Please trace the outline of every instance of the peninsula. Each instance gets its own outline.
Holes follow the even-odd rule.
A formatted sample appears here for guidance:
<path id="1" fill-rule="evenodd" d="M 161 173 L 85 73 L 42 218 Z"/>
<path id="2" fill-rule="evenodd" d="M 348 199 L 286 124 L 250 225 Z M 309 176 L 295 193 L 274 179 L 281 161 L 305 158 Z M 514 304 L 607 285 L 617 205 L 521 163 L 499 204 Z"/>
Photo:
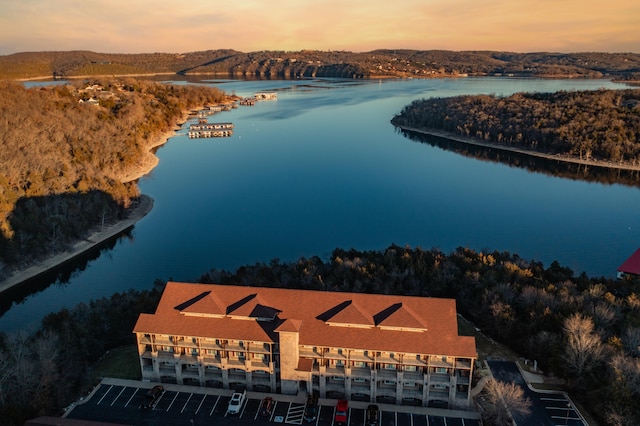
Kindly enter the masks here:
<path id="1" fill-rule="evenodd" d="M 235 99 L 214 88 L 195 86 L 175 86 L 129 79 L 117 81 L 76 81 L 69 84 L 27 89 L 20 83 L 0 82 L 0 110 L 7 111 L 0 126 L 3 139 L 0 154 L 4 168 L 0 177 L 0 292 L 74 257 L 129 228 L 150 211 L 154 201 L 138 193 L 137 180 L 155 167 L 159 161 L 152 150 L 166 142 L 187 119 L 189 111 L 208 105 L 221 104 Z"/>
<path id="2" fill-rule="evenodd" d="M 481 95 L 419 100 L 405 107 L 391 122 L 400 129 L 442 137 L 459 142 L 555 160 L 594 166 L 630 170 L 640 170 L 640 140 L 636 139 L 640 131 L 640 89 L 544 93 L 518 93 L 508 97 Z"/>

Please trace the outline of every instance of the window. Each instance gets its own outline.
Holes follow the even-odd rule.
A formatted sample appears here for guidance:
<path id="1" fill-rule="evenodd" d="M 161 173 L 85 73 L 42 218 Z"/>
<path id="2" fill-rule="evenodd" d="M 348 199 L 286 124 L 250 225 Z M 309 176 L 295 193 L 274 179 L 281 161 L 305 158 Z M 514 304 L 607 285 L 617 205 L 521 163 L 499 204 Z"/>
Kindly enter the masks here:
<path id="1" fill-rule="evenodd" d="M 355 377 L 354 379 L 353 377 L 353 382 L 363 383 L 367 381 L 365 380 L 367 379 L 359 377 Z"/>
<path id="2" fill-rule="evenodd" d="M 394 370 L 396 369 L 396 365 L 394 364 L 386 364 L 385 363 L 384 368 L 390 370 Z"/>
<path id="3" fill-rule="evenodd" d="M 353 364 L 354 367 L 365 367 L 365 362 L 361 361 L 354 361 Z"/>
<path id="4" fill-rule="evenodd" d="M 439 389 L 443 390 L 447 389 L 447 386 L 443 384 L 434 384 L 433 387 L 435 389 Z"/>
<path id="5" fill-rule="evenodd" d="M 336 360 L 336 366 L 340 367 L 344 366 L 343 360 Z"/>
<path id="6" fill-rule="evenodd" d="M 417 371 L 417 367 L 412 365 L 407 365 L 409 366 L 405 366 L 405 371 L 409 372 L 413 372 Z"/>
<path id="7" fill-rule="evenodd" d="M 337 353 L 340 355 L 344 354 L 343 353 L 343 349 L 339 348 L 338 350 L 337 348 Z"/>
<path id="8" fill-rule="evenodd" d="M 340 376 L 333 376 L 332 379 L 334 381 L 344 381 L 344 377 Z"/>
<path id="9" fill-rule="evenodd" d="M 395 383 L 395 381 L 391 380 L 385 380 L 382 382 L 386 385 L 394 385 Z"/>
<path id="10" fill-rule="evenodd" d="M 196 355 L 197 357 L 198 353 L 199 353 L 197 348 L 192 348 L 191 353 L 193 354 L 191 355 Z"/>
<path id="11" fill-rule="evenodd" d="M 441 374 L 447 374 L 447 368 L 439 367 L 437 368 L 435 368 L 435 372 Z"/>

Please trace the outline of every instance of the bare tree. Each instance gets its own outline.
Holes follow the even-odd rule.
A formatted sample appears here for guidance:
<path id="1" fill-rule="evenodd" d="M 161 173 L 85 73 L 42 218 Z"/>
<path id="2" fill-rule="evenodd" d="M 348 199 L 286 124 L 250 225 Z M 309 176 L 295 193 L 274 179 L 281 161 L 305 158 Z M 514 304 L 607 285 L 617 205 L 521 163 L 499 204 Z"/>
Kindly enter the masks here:
<path id="1" fill-rule="evenodd" d="M 595 326 L 593 321 L 590 317 L 586 317 L 581 314 L 574 314 L 564 320 L 563 329 L 566 339 L 566 345 L 564 353 L 564 359 L 569 370 L 574 376 L 580 380 L 602 362 L 605 352 L 605 348 L 600 337 L 595 331 Z"/>
<path id="2" fill-rule="evenodd" d="M 530 409 L 532 404 L 530 399 L 525 397 L 524 390 L 513 382 L 507 383 L 491 379 L 486 384 L 484 390 L 484 395 L 486 398 L 483 405 L 483 420 L 488 424 L 499 426 L 513 425 L 513 417 L 523 418 L 530 414 Z"/>

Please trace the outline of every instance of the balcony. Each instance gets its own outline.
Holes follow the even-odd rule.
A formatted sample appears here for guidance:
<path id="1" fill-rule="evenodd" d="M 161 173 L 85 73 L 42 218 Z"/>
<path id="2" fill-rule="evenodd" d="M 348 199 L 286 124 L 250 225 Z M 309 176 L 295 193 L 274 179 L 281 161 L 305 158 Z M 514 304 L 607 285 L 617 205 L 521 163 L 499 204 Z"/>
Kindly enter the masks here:
<path id="1" fill-rule="evenodd" d="M 423 373 L 419 371 L 408 371 L 404 370 L 403 376 L 404 380 L 409 381 L 424 382 L 425 378 Z"/>
<path id="2" fill-rule="evenodd" d="M 445 374 L 433 373 L 429 375 L 429 381 L 432 383 L 446 383 L 446 384 L 450 383 L 450 381 L 451 377 L 447 374 Z"/>
<path id="3" fill-rule="evenodd" d="M 239 368 L 244 370 L 246 364 L 245 359 L 228 359 L 227 362 L 227 367 L 231 369 L 235 368 Z"/>
<path id="4" fill-rule="evenodd" d="M 459 385 L 469 385 L 470 383 L 469 377 L 462 376 L 458 376 L 456 382 Z"/>
<path id="5" fill-rule="evenodd" d="M 169 360 L 173 361 L 174 359 L 174 352 L 166 351 L 158 351 L 157 354 L 157 359 L 160 361 L 164 361 Z"/>
<path id="6" fill-rule="evenodd" d="M 174 345 L 173 341 L 166 336 L 156 336 L 155 341 L 154 343 L 157 345 L 172 346 Z"/>
<path id="7" fill-rule="evenodd" d="M 341 354 L 337 352 L 325 352 L 324 354 L 324 358 L 327 359 L 332 359 L 345 360 L 347 359 L 345 354 Z"/>
<path id="8" fill-rule="evenodd" d="M 352 366 L 350 375 L 353 377 L 357 377 L 370 378 L 371 376 L 371 372 L 372 370 L 368 367 L 353 367 Z"/>
<path id="9" fill-rule="evenodd" d="M 408 365 L 420 367 L 426 367 L 427 365 L 426 361 L 412 357 L 405 356 L 403 359 L 403 363 L 404 365 Z"/>
<path id="10" fill-rule="evenodd" d="M 220 350 L 224 349 L 223 346 L 215 342 L 215 341 L 203 339 L 201 342 L 201 345 L 200 345 L 202 349 L 209 349 Z"/>
<path id="11" fill-rule="evenodd" d="M 255 370 L 269 371 L 270 370 L 270 366 L 268 361 L 256 359 L 257 360 L 252 360 L 250 363 L 250 367 L 252 371 Z"/>
<path id="12" fill-rule="evenodd" d="M 452 362 L 444 361 L 443 362 L 442 357 L 431 357 L 429 360 L 429 367 L 444 368 L 453 368 L 453 364 Z"/>
<path id="13" fill-rule="evenodd" d="M 193 354 L 181 354 L 179 358 L 179 362 L 182 364 L 197 364 L 199 359 L 197 355 Z"/>
<path id="14" fill-rule="evenodd" d="M 447 401 L 449 397 L 449 392 L 448 390 L 434 389 L 432 387 L 429 391 L 429 398 L 438 399 Z"/>
<path id="15" fill-rule="evenodd" d="M 188 378 L 199 378 L 199 371 L 198 369 L 188 368 L 187 369 L 183 369 L 182 374 L 183 377 Z"/>
<path id="16" fill-rule="evenodd" d="M 471 369 L 471 360 L 469 359 L 456 359 L 456 368 L 461 369 Z"/>
<path id="17" fill-rule="evenodd" d="M 187 348 L 196 348 L 198 347 L 197 343 L 193 342 L 191 339 L 187 340 L 183 339 L 176 342 L 176 345 L 180 347 Z"/>
<path id="18" fill-rule="evenodd" d="M 222 364 L 221 357 L 218 355 L 204 355 L 202 358 L 203 363 L 208 365 L 212 365 L 219 366 Z"/>
<path id="19" fill-rule="evenodd" d="M 373 362 L 373 357 L 366 355 L 352 352 L 349 356 L 349 359 L 352 361 Z"/>
<path id="20" fill-rule="evenodd" d="M 299 350 L 299 357 L 308 358 L 321 358 L 322 354 L 316 349 L 317 350 L 314 350 L 310 348 L 306 348 L 300 347 Z"/>
<path id="21" fill-rule="evenodd" d="M 345 370 L 344 366 L 334 366 L 336 365 L 329 367 L 326 368 L 326 375 L 333 375 L 344 376 L 345 374 Z"/>
<path id="22" fill-rule="evenodd" d="M 395 356 L 393 357 L 383 355 L 381 356 L 376 357 L 376 363 L 393 364 L 400 364 L 401 362 L 399 358 Z"/>
<path id="23" fill-rule="evenodd" d="M 265 347 L 265 344 L 253 343 L 254 344 L 249 344 L 247 350 L 252 353 L 261 354 L 270 354 L 271 352 L 270 348 L 269 347 Z"/>
<path id="24" fill-rule="evenodd" d="M 150 337 L 151 336 L 144 335 L 140 337 L 138 341 L 139 344 L 150 344 L 152 343 Z"/>
<path id="25" fill-rule="evenodd" d="M 397 371 L 392 369 L 381 369 L 377 371 L 377 377 L 380 379 L 388 379 L 395 380 L 397 377 Z"/>
<path id="26" fill-rule="evenodd" d="M 225 348 L 225 350 L 229 351 L 240 352 L 245 352 L 248 350 L 243 346 L 238 345 L 240 344 L 227 344 Z"/>

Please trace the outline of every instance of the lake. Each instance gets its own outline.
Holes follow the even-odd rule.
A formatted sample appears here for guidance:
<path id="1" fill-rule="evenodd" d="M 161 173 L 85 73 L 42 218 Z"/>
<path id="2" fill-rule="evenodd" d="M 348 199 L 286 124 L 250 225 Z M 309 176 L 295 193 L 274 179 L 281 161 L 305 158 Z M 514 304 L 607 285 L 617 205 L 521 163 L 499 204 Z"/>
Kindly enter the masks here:
<path id="1" fill-rule="evenodd" d="M 480 93 L 502 95 L 523 91 L 581 90 L 626 87 L 605 80 L 550 80 L 491 78 L 371 81 L 330 79 L 296 80 L 190 80 L 174 84 L 213 84 L 229 93 L 247 97 L 261 91 L 278 91 L 278 100 L 263 101 L 209 117 L 209 121 L 234 122 L 234 136 L 214 139 L 188 139 L 183 129 L 156 152 L 161 162 L 153 172 L 140 180 L 141 191 L 155 199 L 155 208 L 126 235 L 68 268 L 63 279 L 44 278 L 2 295 L 0 331 L 34 328 L 47 313 L 133 288 L 151 288 L 155 279 L 192 281 L 211 268 L 233 270 L 242 265 L 278 259 L 288 261 L 316 255 L 327 259 L 334 248 L 383 249 L 393 243 L 428 249 L 436 247 L 446 252 L 462 246 L 477 250 L 506 251 L 543 262 L 545 267 L 555 260 L 579 273 L 614 278 L 618 266 L 640 246 L 640 202 L 636 176 L 609 183 L 579 179 L 585 171 L 572 171 L 560 178 L 525 166 L 529 159 L 515 159 L 509 164 L 463 155 L 434 141 L 423 143 L 403 135 L 390 124 L 391 118 L 414 99 Z"/>

